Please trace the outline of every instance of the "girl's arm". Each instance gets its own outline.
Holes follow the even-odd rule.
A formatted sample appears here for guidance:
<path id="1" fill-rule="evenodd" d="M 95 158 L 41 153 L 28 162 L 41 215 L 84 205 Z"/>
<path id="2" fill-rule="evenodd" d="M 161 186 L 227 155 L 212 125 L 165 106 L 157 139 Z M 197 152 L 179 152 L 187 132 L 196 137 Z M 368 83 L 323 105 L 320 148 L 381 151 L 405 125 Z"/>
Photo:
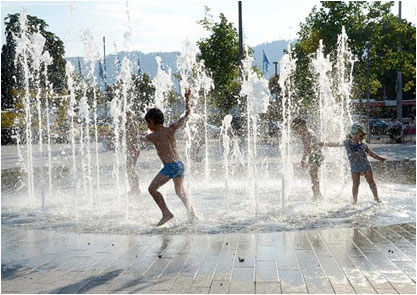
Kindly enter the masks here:
<path id="1" fill-rule="evenodd" d="M 342 147 L 343 145 L 342 143 L 330 142 L 322 142 L 321 141 L 320 146 L 333 147 Z"/>
<path id="2" fill-rule="evenodd" d="M 370 150 L 368 146 L 366 146 L 366 150 L 365 150 L 368 155 L 380 161 L 385 162 L 386 160 L 386 158 L 382 157 L 375 153 L 371 150 Z"/>

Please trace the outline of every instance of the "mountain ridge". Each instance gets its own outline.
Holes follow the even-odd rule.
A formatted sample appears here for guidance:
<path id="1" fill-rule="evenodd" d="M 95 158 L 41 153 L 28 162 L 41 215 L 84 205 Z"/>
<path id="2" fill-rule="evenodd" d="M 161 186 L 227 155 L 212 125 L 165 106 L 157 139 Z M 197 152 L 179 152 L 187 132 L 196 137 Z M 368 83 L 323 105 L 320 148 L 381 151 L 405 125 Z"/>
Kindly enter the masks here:
<path id="1" fill-rule="evenodd" d="M 123 51 L 116 54 L 110 54 L 106 56 L 106 76 L 108 84 L 114 84 L 120 72 L 120 62 L 126 57 L 128 58 L 131 64 L 131 71 L 136 73 L 139 71 L 149 74 L 151 78 L 155 77 L 157 70 L 157 65 L 155 57 L 159 55 L 161 57 L 163 66 L 171 68 L 173 73 L 177 72 L 176 60 L 180 52 L 175 51 L 171 52 L 159 52 L 143 53 L 140 51 L 133 51 L 127 52 Z M 261 72 L 263 69 L 263 50 L 270 63 L 269 69 L 265 75 L 265 78 L 269 78 L 275 74 L 275 68 L 273 62 L 279 62 L 288 46 L 289 42 L 293 43 L 296 40 L 275 40 L 277 41 L 267 42 L 252 47 L 254 51 L 254 61 L 253 66 L 256 66 Z M 85 77 L 88 73 L 89 69 L 82 57 L 69 57 L 65 59 L 72 63 L 75 69 Z M 99 78 L 97 81 L 102 88 L 104 84 L 103 78 L 100 79 L 100 61 L 96 61 L 94 69 L 94 77 Z M 276 70 L 279 74 L 279 65 Z"/>

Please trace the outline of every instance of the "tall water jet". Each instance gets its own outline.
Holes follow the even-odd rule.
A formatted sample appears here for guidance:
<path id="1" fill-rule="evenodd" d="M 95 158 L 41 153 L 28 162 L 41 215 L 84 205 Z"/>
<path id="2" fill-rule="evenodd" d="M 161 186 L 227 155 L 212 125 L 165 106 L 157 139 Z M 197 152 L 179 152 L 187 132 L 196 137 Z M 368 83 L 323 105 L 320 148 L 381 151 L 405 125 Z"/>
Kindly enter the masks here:
<path id="1" fill-rule="evenodd" d="M 38 32 L 30 32 L 26 13 L 23 9 L 19 16 L 20 36 L 13 35 L 16 43 L 16 50 L 15 65 L 22 68 L 23 76 L 23 82 L 24 94 L 23 101 L 25 116 L 26 155 L 26 161 L 24 166 L 27 173 L 28 185 L 28 194 L 31 205 L 34 205 L 35 192 L 34 187 L 33 145 L 35 142 L 33 135 L 34 122 L 36 122 L 36 118 L 32 113 L 32 100 L 31 96 L 32 88 L 35 93 L 34 103 L 37 111 L 38 128 L 38 141 L 40 148 L 40 154 L 43 155 L 43 136 L 41 90 L 41 78 L 44 73 L 45 86 L 47 86 L 47 67 L 51 62 L 49 54 L 46 50 L 44 53 L 45 38 Z M 46 195 L 45 197 L 44 185 L 41 185 L 41 194 L 42 208 L 44 208 Z M 51 162 L 49 162 L 49 186 L 50 196 L 52 191 L 51 174 Z M 44 182 L 44 170 L 41 166 L 41 181 Z M 42 65 L 45 70 L 42 74 Z"/>
<path id="2" fill-rule="evenodd" d="M 119 87 L 116 88 L 114 99 L 110 103 L 110 115 L 111 113 L 114 129 L 114 134 L 113 141 L 115 149 L 115 162 L 113 172 L 116 180 L 117 198 L 117 205 L 120 210 L 121 206 L 120 194 L 121 196 L 120 177 L 120 170 L 125 171 L 125 169 L 121 168 L 126 159 L 126 113 L 130 108 L 130 100 L 128 96 L 131 85 L 132 78 L 131 77 L 131 67 L 129 59 L 125 57 L 122 62 L 121 69 L 116 82 Z M 124 193 L 125 197 L 125 201 L 127 202 L 127 192 L 126 188 Z"/>
<path id="3" fill-rule="evenodd" d="M 181 94 L 184 98 L 186 89 L 191 89 L 191 94 L 190 101 L 192 111 L 197 104 L 198 98 L 198 88 L 195 83 L 193 79 L 193 70 L 195 66 L 196 62 L 196 50 L 189 40 L 183 41 L 183 48 L 180 54 L 177 58 L 177 66 L 181 78 L 180 82 L 180 86 Z M 188 168 L 187 179 L 187 185 L 188 195 L 191 199 L 191 174 L 192 168 L 191 149 L 194 137 L 196 133 L 196 127 L 194 121 L 198 115 L 192 112 L 192 114 L 185 126 L 186 144 L 186 167 Z"/>
<path id="4" fill-rule="evenodd" d="M 223 147 L 223 156 L 224 176 L 225 184 L 226 206 L 226 212 L 228 212 L 228 206 L 229 184 L 229 165 L 230 141 L 230 137 L 228 133 L 231 127 L 231 123 L 233 118 L 232 115 L 229 114 L 224 117 L 221 128 L 220 134 L 221 140 Z"/>
<path id="5" fill-rule="evenodd" d="M 29 83 L 30 75 L 29 65 L 30 41 L 28 34 L 27 19 L 25 11 L 21 11 L 19 16 L 20 36 L 14 36 L 16 43 L 16 52 L 15 63 L 16 67 L 22 66 L 24 95 L 23 99 L 25 118 L 25 127 L 26 149 L 26 156 L 25 169 L 27 173 L 28 191 L 28 197 L 32 206 L 34 203 L 34 190 L 33 169 L 32 146 L 32 119 L 31 110 L 30 87 Z"/>
<path id="6" fill-rule="evenodd" d="M 338 100 L 342 108 L 340 112 L 339 125 L 339 137 L 341 140 L 345 139 L 346 132 L 346 125 L 352 124 L 352 116 L 350 110 L 350 101 L 352 97 L 353 77 L 353 71 L 354 65 L 357 60 L 348 45 L 348 37 L 343 25 L 341 34 L 338 35 L 337 48 L 336 61 L 334 67 L 334 71 L 333 87 L 335 90 L 335 95 Z"/>
<path id="7" fill-rule="evenodd" d="M 43 143 L 42 120 L 41 91 L 41 67 L 42 55 L 46 39 L 38 32 L 35 32 L 28 36 L 32 44 L 30 45 L 31 52 L 30 52 L 32 63 L 32 69 L 34 76 L 33 87 L 35 88 L 36 94 L 35 98 L 36 102 L 37 117 L 38 123 L 38 135 L 39 151 L 41 156 L 43 156 Z M 45 186 L 44 179 L 45 181 L 44 171 L 43 167 L 41 167 L 41 188 L 42 210 L 45 206 Z M 50 197 L 51 195 L 51 186 L 50 189 Z"/>
<path id="8" fill-rule="evenodd" d="M 335 114 L 337 114 L 337 108 L 331 87 L 332 82 L 330 77 L 332 68 L 329 55 L 325 56 L 323 43 L 320 39 L 318 50 L 317 48 L 316 56 L 312 61 L 313 68 L 317 76 L 316 90 L 316 94 L 318 101 L 319 125 L 319 134 L 320 142 L 324 142 L 330 138 L 334 138 L 335 134 L 334 129 L 335 125 Z M 327 166 L 328 158 L 325 158 L 320 168 L 320 181 L 324 199 L 327 197 L 327 178 L 325 177 L 325 173 Z"/>
<path id="9" fill-rule="evenodd" d="M 53 196 L 52 179 L 52 166 L 50 144 L 49 98 L 51 86 L 48 81 L 48 74 L 47 67 L 53 62 L 48 51 L 44 50 L 46 39 L 40 32 L 32 32 L 28 26 L 27 16 L 24 10 L 19 14 L 20 35 L 13 35 L 16 43 L 16 49 L 15 66 L 22 69 L 23 86 L 24 92 L 23 99 L 26 145 L 26 160 L 23 161 L 25 169 L 27 173 L 28 189 L 28 194 L 31 205 L 34 205 L 35 192 L 34 181 L 34 168 L 33 159 L 34 155 L 33 146 L 37 142 L 39 145 L 39 155 L 43 157 L 44 146 L 43 137 L 43 131 L 44 127 L 43 122 L 43 117 L 44 109 L 42 105 L 42 97 L 45 97 L 46 111 L 46 126 L 48 141 L 48 166 L 49 188 L 49 196 Z M 44 181 L 45 177 L 44 167 L 40 166 L 41 187 L 41 205 L 44 210 L 46 198 Z M 19 159 L 22 155 L 20 145 L 20 135 L 16 135 L 17 136 Z M 33 128 L 37 128 L 37 141 L 33 134 Z M 36 111 L 36 118 L 32 111 L 32 104 L 34 104 Z M 42 78 L 44 82 L 44 92 L 42 92 Z M 31 93 L 35 94 L 32 100 Z M 37 122 L 37 126 L 33 125 Z"/>
<path id="10" fill-rule="evenodd" d="M 97 96 L 96 89 L 97 85 L 95 73 L 95 64 L 99 58 L 99 54 L 95 40 L 93 35 L 89 31 L 85 30 L 82 34 L 81 37 L 84 47 L 84 59 L 86 63 L 88 71 L 88 78 L 90 82 L 91 80 L 91 85 L 93 92 L 92 106 L 93 118 L 94 135 L 95 159 L 96 181 L 95 200 L 97 199 L 98 192 L 100 185 L 99 162 L 98 153 L 99 155 L 98 144 L 97 114 Z M 90 127 L 88 123 L 87 150 L 89 170 L 89 177 L 91 178 L 91 166 L 90 143 L 90 137 L 89 133 Z M 90 181 L 90 187 L 92 184 L 91 179 Z"/>
<path id="11" fill-rule="evenodd" d="M 121 104 L 118 93 L 119 93 L 119 89 L 116 89 L 116 95 L 110 103 L 110 116 L 111 114 L 114 130 L 113 143 L 114 147 L 114 151 L 115 161 L 113 167 L 113 175 L 115 178 L 116 187 L 117 201 L 117 206 L 119 206 L 120 202 L 120 144 L 120 124 L 121 108 Z"/>
<path id="12" fill-rule="evenodd" d="M 79 102 L 79 109 L 81 121 L 80 149 L 82 158 L 82 169 L 84 181 L 84 185 L 85 195 L 89 194 L 90 204 L 94 203 L 93 202 L 92 182 L 91 163 L 90 138 L 90 134 L 89 129 L 90 126 L 89 107 L 87 100 L 87 86 L 85 82 L 83 84 L 83 95 Z M 84 158 L 84 154 L 88 155 L 87 156 L 87 165 L 85 165 Z M 85 132 L 85 137 L 83 136 Z"/>
<path id="13" fill-rule="evenodd" d="M 126 141 L 127 136 L 126 133 L 126 129 L 127 113 L 130 109 L 131 104 L 130 99 L 129 92 L 131 88 L 132 81 L 131 66 L 130 60 L 126 57 L 122 60 L 122 65 L 120 74 L 117 79 L 121 82 L 121 105 L 118 106 L 121 107 L 121 123 L 122 135 L 121 150 L 123 157 L 123 166 L 126 167 L 125 163 L 126 163 L 127 152 Z M 125 206 L 126 220 L 128 217 L 128 210 L 127 179 L 127 170 L 123 168 L 124 172 L 124 186 Z"/>
<path id="14" fill-rule="evenodd" d="M 130 94 L 132 82 L 131 65 L 130 60 L 125 56 L 122 62 L 122 67 L 121 71 L 120 76 L 122 83 L 123 110 L 122 115 L 122 128 L 123 132 L 122 137 L 122 144 L 123 158 L 125 165 L 127 161 L 127 133 L 126 128 L 127 116 L 127 112 L 131 110 L 131 98 Z M 129 3 L 127 0 L 125 3 L 125 13 L 127 18 L 127 22 L 125 25 L 127 28 L 124 34 L 123 42 L 126 52 L 130 51 L 131 40 L 133 32 L 130 16 Z M 127 169 L 124 169 L 124 181 L 125 213 L 125 220 L 127 221 L 129 217 L 129 202 L 127 186 L 128 186 L 128 182 Z"/>
<path id="15" fill-rule="evenodd" d="M 156 56 L 155 58 L 157 65 L 157 73 L 152 82 L 152 83 L 155 88 L 155 107 L 160 109 L 164 114 L 166 113 L 168 100 L 167 99 L 170 91 L 172 90 L 173 84 L 171 77 L 171 70 L 169 66 L 167 71 L 163 70 L 162 65 L 162 61 L 160 56 Z"/>
<path id="16" fill-rule="evenodd" d="M 266 113 L 269 105 L 270 93 L 268 87 L 268 82 L 266 79 L 258 77 L 257 73 L 252 70 L 252 65 L 254 58 L 248 55 L 242 62 L 242 82 L 240 94 L 242 97 L 246 97 L 247 119 L 247 179 L 249 186 L 249 194 L 255 202 L 255 208 L 256 216 L 258 211 L 257 200 L 255 192 L 256 188 L 256 165 L 255 161 L 257 154 L 257 133 L 258 135 L 257 125 L 259 114 Z"/>
<path id="17" fill-rule="evenodd" d="M 316 83 L 316 93 L 318 100 L 319 134 L 321 143 L 329 141 L 341 143 L 346 137 L 346 130 L 351 121 L 351 117 L 349 109 L 350 93 L 352 82 L 352 74 L 354 58 L 347 45 L 347 36 L 343 28 L 341 33 L 338 37 L 337 51 L 332 62 L 330 54 L 326 56 L 324 53 L 324 47 L 321 39 L 315 56 L 312 60 L 313 68 L 317 78 Z M 343 179 L 343 183 L 345 183 L 347 164 L 347 160 L 344 152 L 340 149 L 330 151 L 324 146 L 324 160 L 320 170 L 320 177 L 323 189 L 324 197 L 328 195 L 326 189 L 328 185 L 330 175 L 339 179 Z M 329 166 L 332 163 L 338 163 L 340 168 L 336 170 Z M 331 171 L 331 173 L 326 174 L 326 171 Z"/>
<path id="18" fill-rule="evenodd" d="M 291 124 L 295 106 L 295 95 L 294 76 L 296 68 L 296 59 L 292 57 L 291 47 L 288 45 L 288 53 L 285 54 L 280 61 L 280 71 L 279 84 L 281 89 L 282 103 L 281 112 L 282 116 L 281 131 L 281 142 L 279 147 L 281 156 L 281 202 L 282 208 L 285 208 L 285 201 L 288 197 L 291 190 L 290 183 L 293 173 L 293 168 L 290 157 L 292 132 L 291 131 Z"/>
<path id="19" fill-rule="evenodd" d="M 78 186 L 77 171 L 76 158 L 75 153 L 76 155 L 76 150 L 75 141 L 76 143 L 75 134 L 75 130 L 74 119 L 76 115 L 75 110 L 76 103 L 75 92 L 74 73 L 74 69 L 71 63 L 66 63 L 66 72 L 67 82 L 69 93 L 69 107 L 68 114 L 70 118 L 70 134 L 71 138 L 72 158 L 72 165 L 73 181 L 75 188 L 74 196 L 75 208 L 75 214 L 76 220 L 78 217 L 78 189 L 77 191 Z"/>
<path id="20" fill-rule="evenodd" d="M 45 84 L 46 92 L 45 90 L 46 104 L 45 106 L 46 120 L 47 146 L 48 154 L 48 169 L 49 191 L 49 196 L 53 196 L 52 175 L 52 161 L 51 144 L 50 121 L 49 97 L 51 97 L 53 92 L 52 83 L 49 82 L 48 75 L 48 66 L 52 64 L 53 60 L 48 51 L 45 51 L 42 55 L 41 60 L 44 65 L 44 74 Z"/>
<path id="21" fill-rule="evenodd" d="M 200 60 L 198 64 L 198 74 L 197 76 L 199 80 L 199 87 L 201 90 L 203 95 L 204 103 L 203 115 L 204 117 L 204 131 L 205 153 L 204 161 L 205 167 L 205 180 L 207 183 L 210 177 L 209 160 L 209 154 L 208 150 L 209 146 L 208 133 L 208 101 L 207 97 L 210 91 L 210 90 L 214 89 L 214 84 L 213 79 L 208 76 L 205 69 L 204 60 Z"/>
<path id="22" fill-rule="evenodd" d="M 337 139 L 341 143 L 346 137 L 346 128 L 352 124 L 352 116 L 350 110 L 350 103 L 353 84 L 353 69 L 354 65 L 357 60 L 348 45 L 348 37 L 345 31 L 345 27 L 343 25 L 341 34 L 338 36 L 336 60 L 333 72 L 333 87 L 335 90 L 335 95 L 341 107 L 341 111 L 339 113 L 339 135 Z M 336 155 L 339 159 L 343 159 L 342 164 L 340 167 L 340 175 L 342 175 L 343 181 L 343 188 L 350 174 L 345 172 L 349 169 L 345 151 L 339 150 Z"/>

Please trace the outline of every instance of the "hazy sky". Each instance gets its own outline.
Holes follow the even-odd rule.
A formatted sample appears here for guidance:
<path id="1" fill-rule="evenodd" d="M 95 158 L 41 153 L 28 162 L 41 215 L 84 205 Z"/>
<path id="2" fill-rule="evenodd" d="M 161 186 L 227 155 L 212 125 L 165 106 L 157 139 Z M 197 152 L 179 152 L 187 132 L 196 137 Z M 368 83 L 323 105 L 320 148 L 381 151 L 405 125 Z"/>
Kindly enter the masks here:
<path id="1" fill-rule="evenodd" d="M 228 20 L 234 23 L 238 28 L 238 1 L 234 0 L 212 1 L 191 0 L 187 1 L 165 0 L 143 0 L 139 1 L 1 1 L 2 31 L 2 45 L 4 41 L 4 18 L 9 14 L 20 12 L 23 7 L 27 14 L 36 16 L 46 21 L 49 26 L 48 30 L 56 34 L 65 44 L 66 56 L 83 56 L 83 45 L 80 37 L 82 32 L 87 30 L 94 36 L 97 46 L 102 50 L 102 37 L 106 35 L 106 47 L 107 53 L 124 50 L 139 50 L 145 53 L 159 51 L 180 51 L 184 40 L 188 39 L 194 43 L 209 34 L 196 22 L 204 17 L 204 6 L 210 7 L 215 20 L 218 20 L 218 16 L 222 11 Z M 274 0 L 276 1 L 257 0 L 250 1 L 244 0 L 242 4 L 243 16 L 243 29 L 247 44 L 251 46 L 280 39 L 294 39 L 299 28 L 299 23 L 304 21 L 315 4 L 320 6 L 319 1 Z M 402 16 L 415 24 L 416 15 L 415 0 L 402 1 Z M 397 3 L 393 9 L 396 14 L 398 13 Z"/>

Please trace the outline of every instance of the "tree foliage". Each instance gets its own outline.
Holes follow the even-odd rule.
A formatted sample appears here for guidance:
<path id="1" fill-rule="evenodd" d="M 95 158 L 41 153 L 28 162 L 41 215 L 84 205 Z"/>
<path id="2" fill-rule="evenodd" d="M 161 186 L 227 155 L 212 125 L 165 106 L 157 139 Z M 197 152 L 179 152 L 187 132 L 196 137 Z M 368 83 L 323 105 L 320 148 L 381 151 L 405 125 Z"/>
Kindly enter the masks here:
<path id="1" fill-rule="evenodd" d="M 131 83 L 130 88 L 127 92 L 128 94 L 128 99 L 131 103 L 131 107 L 136 115 L 140 115 L 144 113 L 147 107 L 153 104 L 154 100 L 155 88 L 152 83 L 150 76 L 146 73 L 142 73 L 140 74 L 133 74 Z M 122 81 L 118 81 L 113 85 L 107 87 L 107 98 L 109 102 L 116 98 L 116 95 L 120 94 L 123 86 Z"/>
<path id="2" fill-rule="evenodd" d="M 16 102 L 16 98 L 13 94 L 12 90 L 21 88 L 22 84 L 22 77 L 21 70 L 17 68 L 14 63 L 16 46 L 15 37 L 21 37 L 21 32 L 19 20 L 20 14 L 16 13 L 17 14 L 9 14 L 5 19 L 5 29 L 6 41 L 2 48 L 1 57 L 1 76 L 2 88 L 1 92 L 2 100 L 2 108 L 14 107 Z M 27 23 L 29 33 L 39 32 L 46 40 L 44 50 L 48 51 L 53 60 L 51 65 L 48 66 L 48 80 L 52 83 L 55 90 L 62 90 L 65 86 L 65 66 L 66 62 L 64 58 L 65 51 L 63 42 L 52 32 L 47 31 L 48 24 L 43 20 L 34 16 L 27 15 Z"/>
<path id="3" fill-rule="evenodd" d="M 137 115 L 142 114 L 147 110 L 145 109 L 154 102 L 155 88 L 152 83 L 150 76 L 146 73 L 142 73 L 137 75 L 133 75 L 132 82 L 132 96 L 131 100 L 132 104 L 132 109 Z"/>
<path id="4" fill-rule="evenodd" d="M 198 21 L 206 30 L 210 32 L 210 37 L 200 39 L 197 43 L 201 53 L 198 60 L 204 60 L 205 66 L 210 72 L 214 82 L 215 88 L 211 93 L 212 101 L 213 105 L 219 108 L 222 112 L 223 116 L 228 113 L 230 109 L 238 103 L 240 87 L 239 78 L 239 38 L 238 33 L 231 22 L 227 20 L 222 12 L 219 16 L 219 21 L 215 23 L 208 7 L 206 7 L 205 14 L 205 19 Z"/>
<path id="5" fill-rule="evenodd" d="M 320 8 L 315 7 L 306 19 L 298 33 L 299 39 L 295 46 L 295 52 L 297 56 L 297 80 L 298 95 L 310 100 L 313 98 L 312 87 L 312 75 L 308 65 L 310 56 L 317 50 L 320 38 L 325 46 L 325 53 L 327 54 L 335 50 L 337 43 L 337 36 L 341 33 L 343 25 L 349 38 L 349 46 L 358 59 L 354 69 L 355 88 L 354 97 L 365 97 L 366 85 L 366 57 L 364 53 L 367 42 L 371 45 L 369 53 L 370 65 L 370 90 L 372 98 L 381 99 L 385 93 L 391 99 L 395 98 L 396 80 L 396 71 L 401 70 L 403 77 L 403 84 L 404 98 L 415 98 L 415 55 L 416 49 L 415 26 L 405 20 L 400 20 L 390 12 L 394 2 L 373 2 L 351 1 L 347 2 L 335 1 L 323 1 Z"/>

